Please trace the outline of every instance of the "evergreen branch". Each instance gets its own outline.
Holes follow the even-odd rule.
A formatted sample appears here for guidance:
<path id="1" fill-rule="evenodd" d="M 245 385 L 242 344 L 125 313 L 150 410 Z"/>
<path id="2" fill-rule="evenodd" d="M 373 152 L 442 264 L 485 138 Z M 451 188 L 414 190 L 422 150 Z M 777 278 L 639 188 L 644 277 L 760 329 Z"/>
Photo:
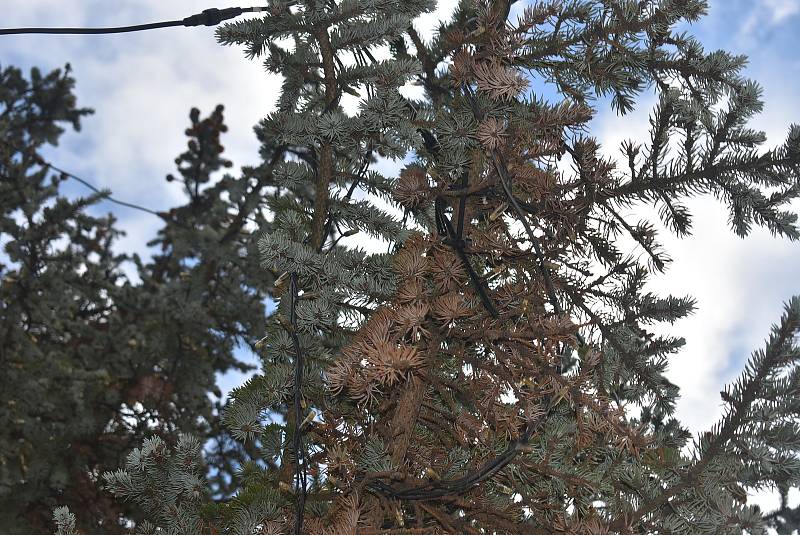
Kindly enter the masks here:
<path id="1" fill-rule="evenodd" d="M 644 233 L 635 229 L 615 210 L 609 206 L 607 202 L 603 201 L 602 204 L 612 215 L 628 232 L 631 237 L 638 242 L 651 258 L 653 264 L 659 271 L 663 272 L 665 267 L 665 263 L 655 250 L 652 242 L 645 239 Z"/>
<path id="2" fill-rule="evenodd" d="M 431 58 L 427 48 L 416 31 L 413 26 L 409 26 L 407 32 L 417 50 L 417 56 L 420 60 L 425 71 L 425 76 L 421 77 L 429 95 L 431 96 L 434 106 L 438 106 L 441 101 L 442 95 L 447 93 L 447 90 L 437 83 L 437 77 L 435 73 L 437 64 Z"/>
<path id="3" fill-rule="evenodd" d="M 310 240 L 311 246 L 316 250 L 321 250 L 324 244 L 325 237 L 323 236 L 328 217 L 329 185 L 333 179 L 334 168 L 333 159 L 333 149 L 330 142 L 326 141 L 322 143 L 319 168 L 317 172 L 317 180 L 315 184 L 315 201 Z M 331 112 L 338 102 L 337 95 L 337 86 L 334 62 L 335 53 L 332 48 L 327 29 L 322 28 L 317 30 L 314 35 L 322 53 L 325 87 L 325 109 L 322 114 Z"/>
<path id="4" fill-rule="evenodd" d="M 220 240 L 221 245 L 226 243 L 236 236 L 245 223 L 247 215 L 251 212 L 251 207 L 259 202 L 262 196 L 261 190 L 266 186 L 272 177 L 273 171 L 278 162 L 283 159 L 284 153 L 290 148 L 285 145 L 279 145 L 274 151 L 272 156 L 263 173 L 259 176 L 255 185 L 241 203 L 237 214 Z"/>
<path id="5" fill-rule="evenodd" d="M 762 358 L 755 360 L 752 372 L 743 382 L 740 394 L 722 421 L 715 426 L 712 438 L 708 439 L 699 459 L 680 474 L 681 482 L 664 490 L 645 505 L 637 510 L 628 518 L 619 517 L 611 523 L 611 530 L 621 529 L 625 525 L 632 525 L 668 502 L 673 497 L 698 485 L 701 475 L 709 465 L 742 427 L 746 423 L 748 411 L 757 397 L 767 376 L 784 363 L 786 349 L 800 330 L 800 296 L 795 296 L 786 306 L 780 325 L 774 327 Z"/>
<path id="6" fill-rule="evenodd" d="M 530 227 L 527 217 L 510 188 L 507 167 L 501 154 L 495 148 L 492 152 L 492 160 L 500 178 L 500 182 L 507 199 L 511 204 L 524 228 L 533 247 L 537 258 L 537 264 L 539 271 L 543 278 L 550 302 L 558 315 L 563 316 L 564 312 L 556 295 L 555 288 L 547 268 L 544 264 L 544 256 L 538 240 Z M 480 109 L 473 93 L 470 87 L 464 86 L 464 90 L 467 94 L 476 116 L 480 121 L 483 117 L 483 113 Z M 580 345 L 586 344 L 579 332 L 577 336 Z M 568 352 L 566 345 L 563 354 Z"/>
<path id="7" fill-rule="evenodd" d="M 406 486 L 398 488 L 378 480 L 368 483 L 367 488 L 398 500 L 413 501 L 426 501 L 464 493 L 498 473 L 514 460 L 536 431 L 551 415 L 560 398 L 550 399 L 545 413 L 533 422 L 528 422 L 519 439 L 510 442 L 502 454 L 495 457 L 476 470 L 460 478 L 425 483 L 420 485 Z"/>

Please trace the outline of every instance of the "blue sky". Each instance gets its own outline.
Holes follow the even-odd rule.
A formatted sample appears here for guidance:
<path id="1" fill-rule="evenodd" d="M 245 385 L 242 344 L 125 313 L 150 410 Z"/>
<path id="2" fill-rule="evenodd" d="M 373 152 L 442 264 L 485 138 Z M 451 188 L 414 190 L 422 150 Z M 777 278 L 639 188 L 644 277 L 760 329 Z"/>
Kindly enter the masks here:
<path id="1" fill-rule="evenodd" d="M 189 107 L 196 106 L 208 114 L 218 102 L 224 104 L 230 131 L 222 141 L 235 165 L 255 164 L 259 159 L 252 126 L 273 109 L 280 87 L 280 78 L 264 73 L 259 61 L 247 61 L 239 49 L 217 46 L 210 28 L 181 28 L 112 36 L 0 36 L 0 65 L 14 64 L 25 69 L 35 65 L 47 70 L 72 63 L 80 105 L 96 108 L 96 115 L 85 119 L 83 133 L 65 135 L 60 146 L 47 152 L 51 162 L 113 191 L 116 197 L 161 210 L 182 201 L 179 185 L 162 180 L 174 167 L 173 159 L 184 150 Z M 687 338 L 685 350 L 673 359 L 667 375 L 682 388 L 677 415 L 694 433 L 707 428 L 721 415 L 720 389 L 739 374 L 752 350 L 758 348 L 781 313 L 783 301 L 800 292 L 800 244 L 772 238 L 766 231 L 757 230 L 747 239 L 739 239 L 728 229 L 726 210 L 714 199 L 695 199 L 688 204 L 695 210 L 694 236 L 679 241 L 662 232 L 661 239 L 674 260 L 669 270 L 651 284 L 651 290 L 697 297 L 699 312 L 667 330 Z M 782 142 L 791 123 L 800 121 L 800 0 L 712 0 L 709 15 L 688 29 L 710 50 L 721 48 L 751 57 L 746 74 L 764 87 L 765 110 L 752 124 L 766 133 L 770 147 Z M 3 26 L 80 26 L 123 25 L 182 18 L 208 7 L 248 6 L 258 4 L 223 0 L 199 3 L 188 0 L 142 0 L 119 2 L 60 0 L 3 0 Z M 640 98 L 641 108 L 622 118 L 604 109 L 592 123 L 592 132 L 612 156 L 623 139 L 644 136 L 654 98 L 648 93 Z M 159 227 L 160 219 L 105 203 L 102 209 L 114 211 L 128 234 L 117 246 L 147 256 L 145 244 Z M 429 36 L 438 18 L 448 17 L 456 3 L 448 0 L 433 14 L 421 18 L 416 25 L 422 36 Z M 240 376 L 225 377 L 227 388 L 239 383 Z M 68 191 L 77 196 L 85 191 L 73 184 Z"/>

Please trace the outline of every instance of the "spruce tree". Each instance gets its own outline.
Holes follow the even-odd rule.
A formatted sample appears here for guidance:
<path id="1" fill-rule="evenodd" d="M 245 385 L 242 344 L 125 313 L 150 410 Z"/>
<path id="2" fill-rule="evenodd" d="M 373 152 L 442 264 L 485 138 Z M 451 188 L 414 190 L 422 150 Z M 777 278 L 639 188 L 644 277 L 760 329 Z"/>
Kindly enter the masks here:
<path id="1" fill-rule="evenodd" d="M 237 344 L 254 350 L 266 317 L 265 301 L 275 278 L 260 268 L 256 254 L 246 254 L 255 224 L 268 225 L 262 215 L 264 182 L 260 168 L 246 168 L 243 177 L 214 176 L 232 165 L 222 157 L 221 135 L 226 129 L 221 106 L 204 119 L 196 108 L 191 111 L 187 150 L 177 159 L 179 179 L 185 187 L 188 203 L 161 214 L 165 224 L 151 244 L 159 249 L 147 263 L 135 255 L 119 254 L 116 239 L 122 233 L 114 216 L 93 216 L 107 191 L 74 200 L 63 193 L 67 176 L 55 171 L 42 155 L 46 144 L 55 145 L 67 125 L 77 129 L 90 110 L 77 107 L 69 68 L 43 75 L 35 68 L 27 79 L 19 69 L 7 67 L 0 72 L 0 232 L 5 257 L 0 264 L 0 360 L 4 372 L 0 376 L 0 525 L 4 534 L 51 533 L 52 507 L 62 503 L 84 512 L 77 524 L 82 533 L 112 534 L 125 531 L 120 519 L 142 520 L 141 509 L 113 499 L 100 488 L 102 472 L 117 468 L 131 449 L 153 434 L 172 445 L 180 432 L 191 432 L 211 450 L 201 474 L 209 470 L 215 494 L 228 496 L 233 466 L 258 454 L 252 447 L 235 442 L 220 423 L 221 403 L 213 403 L 210 394 L 220 396 L 215 375 L 232 368 L 247 368 L 233 356 Z"/>
<path id="2" fill-rule="evenodd" d="M 110 340 L 104 318 L 109 305 L 107 293 L 114 290 L 124 257 L 113 253 L 109 246 L 118 234 L 113 217 L 95 218 L 83 211 L 100 197 L 96 195 L 74 201 L 58 196 L 60 176 L 49 171 L 40 153 L 45 144 L 55 144 L 67 125 L 77 130 L 89 110 L 77 106 L 68 69 L 43 75 L 35 68 L 27 80 L 17 68 L 6 67 L 0 71 L 0 229 L 5 257 L 0 265 L 0 322 L 2 329 L 0 347 L 2 407 L 0 417 L 0 525 L 10 534 L 49 530 L 49 509 L 60 500 L 70 504 L 93 503 L 88 512 L 102 518 L 113 504 L 95 486 L 88 466 L 114 466 L 115 433 L 110 433 L 105 444 L 89 445 L 112 415 L 107 406 L 115 392 L 107 387 L 116 379 L 102 363 L 110 347 L 91 348 L 93 339 Z M 67 241 L 66 247 L 57 247 L 60 241 Z"/>
<path id="3" fill-rule="evenodd" d="M 413 18 L 433 7 L 429 2 L 275 0 L 266 18 L 225 25 L 218 33 L 223 44 L 244 44 L 250 57 L 265 56 L 265 67 L 286 76 L 277 110 L 260 124 L 265 153 L 290 143 L 299 159 L 279 160 L 272 170 L 276 187 L 293 195 L 268 198 L 275 219 L 258 241 L 263 266 L 279 274 L 274 292 L 280 303 L 263 340 L 263 373 L 236 390 L 224 418 L 236 438 L 259 447 L 261 459 L 241 466 L 238 493 L 229 501 L 210 500 L 199 473 L 199 443 L 186 435 L 173 449 L 156 437 L 131 453 L 124 469 L 104 474 L 110 490 L 141 505 L 150 516 L 140 533 L 388 534 L 393 533 L 764 533 L 768 522 L 789 531 L 795 514 L 787 507 L 765 518 L 757 507 L 746 505 L 747 490 L 797 486 L 800 298 L 791 298 L 764 349 L 754 352 L 740 378 L 723 392 L 724 417 L 695 441 L 673 416 L 678 390 L 662 373 L 683 339 L 653 334 L 651 324 L 684 318 L 695 308 L 691 297 L 657 296 L 642 290 L 651 273 L 665 271 L 669 259 L 656 240 L 656 222 L 632 220 L 625 210 L 642 205 L 656 206 L 662 224 L 681 237 L 691 233 L 691 215 L 682 200 L 710 193 L 728 206 L 732 231 L 745 237 L 755 224 L 794 241 L 799 236 L 795 217 L 785 206 L 800 194 L 800 128 L 793 125 L 783 146 L 763 151 L 764 134 L 748 128 L 748 120 L 762 108 L 759 86 L 741 75 L 747 59 L 720 51 L 707 53 L 698 41 L 675 27 L 701 18 L 709 6 L 702 0 L 544 0 L 526 7 L 517 21 L 508 21 L 511 1 L 463 2 L 429 45 L 413 30 Z M 646 89 L 658 93 L 649 139 L 625 142 L 618 161 L 606 159 L 586 130 L 600 102 L 626 114 Z M 374 153 L 402 159 L 410 149 L 416 157 L 393 180 L 370 169 Z M 362 234 L 389 242 L 388 254 L 368 254 L 358 247 Z M 339 101 L 344 92 L 363 97 L 357 116 L 346 116 Z M 398 89 L 410 79 L 424 86 L 427 100 L 405 98 Z M 555 86 L 562 100 L 548 102 L 526 76 Z M 635 240 L 648 260 L 621 253 L 618 240 Z M 389 44 L 391 60 L 376 60 L 370 49 Z M 69 533 L 70 513 L 57 511 L 61 532 Z M 380 208 L 388 202 L 403 212 L 402 220 Z M 277 39 L 293 38 L 293 50 L 279 46 Z"/>

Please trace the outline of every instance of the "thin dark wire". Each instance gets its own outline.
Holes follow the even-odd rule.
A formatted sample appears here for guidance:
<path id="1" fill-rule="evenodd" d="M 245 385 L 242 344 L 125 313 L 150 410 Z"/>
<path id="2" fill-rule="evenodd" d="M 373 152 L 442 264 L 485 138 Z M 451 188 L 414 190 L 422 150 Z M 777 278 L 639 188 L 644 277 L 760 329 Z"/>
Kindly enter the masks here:
<path id="1" fill-rule="evenodd" d="M 500 177 L 500 182 L 506 196 L 523 226 L 531 242 L 537 257 L 539 271 L 543 278 L 549 299 L 556 313 L 563 316 L 564 312 L 557 297 L 553 283 L 547 268 L 544 264 L 544 256 L 539 242 L 532 230 L 524 213 L 511 189 L 506 171 L 507 167 L 501 152 L 498 158 L 498 151 L 494 150 L 492 154 L 492 160 Z M 468 97 L 476 117 L 480 120 L 484 115 L 480 109 L 473 92 L 470 86 L 464 84 L 463 88 Z M 580 345 L 585 345 L 585 340 L 580 332 L 575 334 Z M 564 349 L 565 355 L 568 350 L 566 345 Z"/>
<path id="2" fill-rule="evenodd" d="M 445 243 L 449 244 L 457 253 L 461 261 L 469 276 L 470 280 L 478 294 L 484 307 L 495 319 L 498 315 L 497 310 L 487 292 L 488 286 L 484 289 L 485 283 L 475 271 L 470 262 L 464 249 L 464 241 L 454 230 L 450 221 L 444 211 L 444 202 L 441 197 L 437 197 L 435 204 L 435 211 L 438 230 L 440 234 L 447 236 Z"/>
<path id="3" fill-rule="evenodd" d="M 222 9 L 214 8 L 207 9 L 197 14 L 178 20 L 117 27 L 93 28 L 57 28 L 37 27 L 0 29 L 0 35 L 37 34 L 70 34 L 87 35 L 125 33 L 147 30 L 181 26 L 189 27 L 202 25 L 207 26 L 214 26 L 225 20 L 237 17 L 243 13 L 267 11 L 267 7 L 251 7 L 245 8 L 234 7 Z"/>
<path id="4" fill-rule="evenodd" d="M 123 33 L 162 28 L 179 26 L 183 26 L 183 20 L 175 20 L 170 21 L 129 26 L 98 28 L 50 28 L 40 27 L 20 28 L 0 29 L 0 35 L 31 34 L 77 34 L 81 35 L 88 34 L 102 34 Z"/>
<path id="5" fill-rule="evenodd" d="M 544 413 L 534 421 L 527 423 L 525 429 L 518 439 L 510 442 L 502 453 L 488 461 L 478 469 L 460 478 L 426 483 L 420 486 L 408 488 L 398 488 L 378 480 L 369 483 L 368 488 L 398 500 L 415 501 L 431 500 L 454 494 L 461 494 L 467 491 L 498 473 L 516 458 L 520 451 L 527 446 L 535 431 L 547 421 L 560 400 L 549 394 L 545 397 L 547 401 L 547 407 Z"/>
<path id="6" fill-rule="evenodd" d="M 101 190 L 86 180 L 74 174 L 60 168 L 45 160 L 37 154 L 33 154 L 33 158 L 41 165 L 52 169 L 61 175 L 72 179 L 80 183 L 86 187 L 99 194 L 103 195 L 104 199 L 108 201 L 116 204 L 148 213 L 159 217 L 165 219 L 163 215 L 158 212 L 145 207 L 111 197 L 111 192 L 108 190 Z M 0 139 L 0 143 L 4 144 L 15 152 L 20 151 L 20 149 L 5 140 Z"/>
<path id="7" fill-rule="evenodd" d="M 104 199 L 115 204 L 145 212 L 159 217 L 163 219 L 163 216 L 158 212 L 142 206 L 116 199 L 110 196 L 110 192 L 101 190 L 85 180 L 73 174 L 66 172 L 55 166 L 49 163 L 45 162 L 44 165 L 80 183 L 91 190 L 104 196 Z"/>

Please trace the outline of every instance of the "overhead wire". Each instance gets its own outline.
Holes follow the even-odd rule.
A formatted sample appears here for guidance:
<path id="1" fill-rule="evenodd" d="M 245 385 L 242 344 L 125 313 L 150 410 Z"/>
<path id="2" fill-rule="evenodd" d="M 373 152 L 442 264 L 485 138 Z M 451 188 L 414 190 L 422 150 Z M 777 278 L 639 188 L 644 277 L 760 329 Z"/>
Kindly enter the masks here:
<path id="1" fill-rule="evenodd" d="M 226 20 L 234 18 L 246 13 L 268 11 L 267 7 L 235 7 L 223 9 L 211 8 L 204 10 L 200 13 L 176 20 L 143 24 L 127 26 L 96 28 L 66 27 L 62 28 L 46 27 L 0 28 L 0 35 L 39 34 L 71 34 L 84 35 L 103 34 L 124 33 L 171 27 L 184 26 L 189 27 L 202 25 L 207 26 L 214 26 Z"/>
<path id="2" fill-rule="evenodd" d="M 108 190 L 102 190 L 96 187 L 87 181 L 71 173 L 67 172 L 46 161 L 43 165 L 50 168 L 59 173 L 80 183 L 91 190 L 104 196 L 104 199 L 115 204 L 137 210 L 152 214 L 164 219 L 164 216 L 158 212 L 140 205 L 135 204 L 117 199 L 111 196 L 111 192 Z"/>
<path id="3" fill-rule="evenodd" d="M 101 194 L 104 199 L 115 204 L 155 215 L 162 219 L 166 219 L 164 214 L 143 206 L 117 199 L 111 196 L 111 191 L 107 189 L 103 190 L 98 188 L 88 181 L 53 164 L 43 158 L 37 154 L 33 154 L 33 159 L 41 166 L 51 169 L 64 177 L 73 179 L 96 193 Z M 16 146 L 6 140 L 0 139 L 0 143 L 5 145 L 15 152 L 19 150 Z"/>

